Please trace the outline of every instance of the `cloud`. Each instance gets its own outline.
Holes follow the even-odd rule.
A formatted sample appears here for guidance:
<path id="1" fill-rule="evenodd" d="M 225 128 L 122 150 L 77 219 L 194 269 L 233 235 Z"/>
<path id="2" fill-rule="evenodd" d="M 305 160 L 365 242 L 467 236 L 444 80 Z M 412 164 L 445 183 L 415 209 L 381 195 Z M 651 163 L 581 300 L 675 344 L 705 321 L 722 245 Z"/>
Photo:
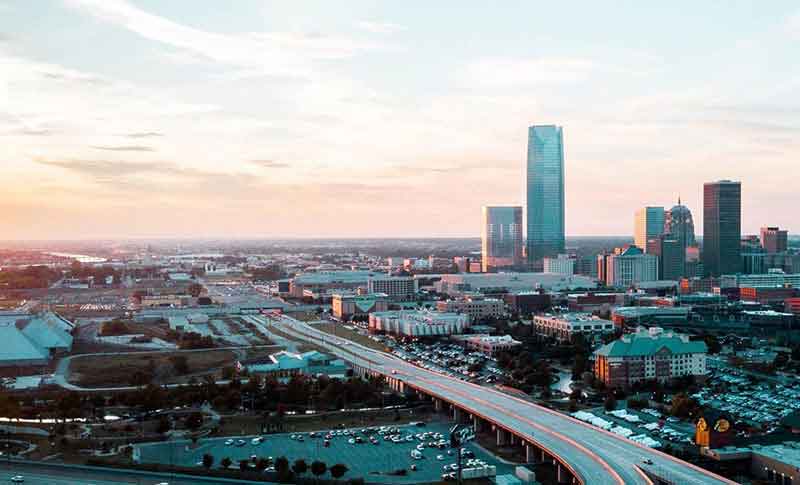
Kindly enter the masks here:
<path id="1" fill-rule="evenodd" d="M 77 174 L 105 180 L 110 177 L 123 177 L 159 171 L 168 171 L 175 170 L 175 166 L 171 164 L 162 162 L 138 162 L 116 161 L 84 160 L 54 160 L 38 159 L 35 161 L 39 164 L 71 171 Z"/>
<path id="2" fill-rule="evenodd" d="M 464 80 L 471 84 L 494 87 L 507 87 L 522 86 L 545 83 L 549 84 L 568 83 L 580 81 L 588 77 L 596 67 L 592 61 L 580 58 L 484 58 L 468 63 L 465 68 L 463 74 Z"/>
<path id="3" fill-rule="evenodd" d="M 148 132 L 138 132 L 128 133 L 121 136 L 138 139 L 144 138 L 163 137 L 165 134 L 158 132 L 150 131 Z"/>
<path id="4" fill-rule="evenodd" d="M 122 146 L 92 146 L 91 148 L 98 150 L 112 151 L 127 152 L 151 152 L 156 150 L 152 147 L 148 146 L 136 145 L 124 145 Z"/>
<path id="5" fill-rule="evenodd" d="M 380 34 L 391 34 L 406 30 L 405 26 L 393 23 L 373 21 L 361 21 L 356 24 L 358 28 L 371 33 Z"/>
<path id="6" fill-rule="evenodd" d="M 280 162 L 272 160 L 252 160 L 249 162 L 263 168 L 289 168 L 290 164 L 284 162 Z"/>

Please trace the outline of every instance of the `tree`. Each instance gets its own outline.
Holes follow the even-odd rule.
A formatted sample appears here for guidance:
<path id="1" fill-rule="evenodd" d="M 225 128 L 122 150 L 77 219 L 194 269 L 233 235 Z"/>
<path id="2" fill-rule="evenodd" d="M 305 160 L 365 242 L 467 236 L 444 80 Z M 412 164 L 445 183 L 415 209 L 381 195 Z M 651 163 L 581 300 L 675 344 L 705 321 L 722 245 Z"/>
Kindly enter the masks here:
<path id="1" fill-rule="evenodd" d="M 289 471 L 289 464 L 288 459 L 284 456 L 280 456 L 275 461 L 275 468 L 276 472 L 282 475 Z"/>
<path id="2" fill-rule="evenodd" d="M 604 402 L 604 407 L 606 411 L 612 411 L 616 409 L 617 403 L 616 399 L 614 398 L 613 394 L 609 394 L 606 398 Z"/>
<path id="3" fill-rule="evenodd" d="M 249 469 L 249 460 L 245 459 L 243 459 L 239 461 L 239 468 L 241 471 L 245 471 Z"/>
<path id="4" fill-rule="evenodd" d="M 297 459 L 294 463 L 292 467 L 292 471 L 297 475 L 301 475 L 305 474 L 308 470 L 308 464 L 302 459 Z"/>
<path id="5" fill-rule="evenodd" d="M 345 465 L 341 464 L 337 464 L 330 467 L 330 472 L 332 477 L 337 480 L 343 477 L 349 470 Z"/>
<path id="6" fill-rule="evenodd" d="M 193 432 L 198 430 L 202 426 L 203 422 L 203 415 L 200 413 L 191 413 L 186 419 L 185 424 L 188 429 Z"/>
<path id="7" fill-rule="evenodd" d="M 214 456 L 210 454 L 204 454 L 202 458 L 202 463 L 204 468 L 209 469 L 213 466 L 214 460 Z"/>
<path id="8" fill-rule="evenodd" d="M 311 472 L 318 478 L 323 475 L 327 472 L 327 466 L 324 462 L 318 461 L 314 461 L 311 465 Z"/>
<path id="9" fill-rule="evenodd" d="M 196 298 L 200 296 L 204 288 L 201 284 L 196 283 L 192 283 L 188 288 L 188 292 L 192 297 Z"/>
<path id="10" fill-rule="evenodd" d="M 189 373 L 189 369 L 188 360 L 186 356 L 182 355 L 171 356 L 169 359 L 176 373 L 180 375 L 184 375 Z"/>
<path id="11" fill-rule="evenodd" d="M 232 461 L 229 457 L 226 457 L 221 460 L 220 465 L 221 465 L 223 469 L 229 469 L 233 462 Z"/>

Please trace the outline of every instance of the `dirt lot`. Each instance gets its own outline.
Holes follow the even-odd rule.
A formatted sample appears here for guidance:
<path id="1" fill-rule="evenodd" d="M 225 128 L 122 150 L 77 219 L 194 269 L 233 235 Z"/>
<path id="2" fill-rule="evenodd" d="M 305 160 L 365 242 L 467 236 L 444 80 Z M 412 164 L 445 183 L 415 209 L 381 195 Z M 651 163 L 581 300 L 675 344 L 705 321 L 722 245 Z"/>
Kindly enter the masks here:
<path id="1" fill-rule="evenodd" d="M 74 358 L 71 362 L 69 379 L 71 383 L 87 387 L 105 387 L 133 385 L 132 378 L 138 373 L 153 376 L 155 383 L 161 384 L 185 382 L 192 376 L 197 377 L 210 374 L 220 375 L 221 368 L 235 364 L 237 356 L 232 350 L 208 350 L 192 352 L 146 352 L 131 354 L 109 355 L 91 355 Z M 186 359 L 187 369 L 182 369 L 175 362 L 176 357 Z"/>
<path id="2" fill-rule="evenodd" d="M 368 337 L 353 330 L 351 330 L 340 324 L 328 323 L 314 324 L 314 327 L 327 333 L 335 335 L 339 337 L 347 339 L 372 349 L 380 351 L 387 351 L 386 347 L 380 343 L 373 340 Z"/>

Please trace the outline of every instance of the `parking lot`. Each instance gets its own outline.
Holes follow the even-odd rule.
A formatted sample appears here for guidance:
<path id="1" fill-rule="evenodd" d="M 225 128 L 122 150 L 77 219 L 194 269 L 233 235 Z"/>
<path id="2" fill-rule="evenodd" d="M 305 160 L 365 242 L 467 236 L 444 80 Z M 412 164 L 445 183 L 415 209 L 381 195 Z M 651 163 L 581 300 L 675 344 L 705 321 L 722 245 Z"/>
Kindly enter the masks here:
<path id="1" fill-rule="evenodd" d="M 236 468 L 240 460 L 286 456 L 290 463 L 302 458 L 309 464 L 316 460 L 324 461 L 329 467 L 339 463 L 346 465 L 350 470 L 344 478 L 364 477 L 368 481 L 390 483 L 440 482 L 443 474 L 451 472 L 457 458 L 456 452 L 449 447 L 448 425 L 437 424 L 425 426 L 381 427 L 366 429 L 338 430 L 326 430 L 314 433 L 266 435 L 260 443 L 253 436 L 209 439 L 201 441 L 193 450 L 189 441 L 137 445 L 134 455 L 143 463 L 175 464 L 181 466 L 202 466 L 203 454 L 214 455 L 214 468 L 219 467 L 221 460 L 228 457 Z M 464 461 L 475 460 L 472 467 L 495 467 L 496 474 L 513 473 L 513 466 L 502 464 L 487 452 L 471 443 L 465 447 L 469 455 Z M 406 475 L 391 475 L 398 470 L 406 470 Z"/>
<path id="2" fill-rule="evenodd" d="M 621 409 L 608 412 L 601 408 L 597 408 L 587 411 L 580 411 L 572 413 L 573 417 L 652 448 L 662 448 L 668 444 L 672 446 L 686 446 L 693 444 L 694 425 L 671 417 L 663 416 L 659 411 L 652 409 L 635 410 L 631 409 Z"/>

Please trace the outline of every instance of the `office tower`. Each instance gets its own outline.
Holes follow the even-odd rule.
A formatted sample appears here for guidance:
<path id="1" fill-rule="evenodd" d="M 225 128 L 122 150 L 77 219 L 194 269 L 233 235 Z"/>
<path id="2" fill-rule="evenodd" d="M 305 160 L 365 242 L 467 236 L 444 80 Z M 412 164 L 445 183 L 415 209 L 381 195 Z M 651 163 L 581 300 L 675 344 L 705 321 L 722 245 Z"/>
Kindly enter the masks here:
<path id="1" fill-rule="evenodd" d="M 704 267 L 704 271 L 707 276 L 716 276 L 734 274 L 741 272 L 741 183 L 725 180 L 704 184 L 704 219 L 702 260 Z"/>
<path id="2" fill-rule="evenodd" d="M 663 235 L 656 238 L 648 240 L 647 249 L 647 254 L 652 254 L 658 258 L 659 265 L 658 276 L 659 280 L 671 280 L 675 281 L 679 280 L 684 276 L 686 253 L 679 240 L 671 235 Z"/>
<path id="3" fill-rule="evenodd" d="M 482 272 L 489 272 L 500 269 L 511 269 L 519 266 L 522 262 L 523 239 L 522 230 L 522 206 L 485 206 L 483 210 L 482 253 Z"/>
<path id="4" fill-rule="evenodd" d="M 760 243 L 766 253 L 770 254 L 783 252 L 787 252 L 788 242 L 788 231 L 779 229 L 779 227 L 762 227 L 760 231 Z"/>
<path id="5" fill-rule="evenodd" d="M 542 268 L 543 257 L 553 257 L 564 252 L 565 242 L 565 211 L 563 133 L 561 127 L 552 125 L 536 125 L 529 128 L 527 167 L 527 260 L 533 269 L 538 270 Z"/>
<path id="6" fill-rule="evenodd" d="M 695 245 L 695 231 L 692 214 L 688 207 L 681 204 L 680 197 L 677 204 L 667 211 L 665 213 L 664 234 L 671 234 L 679 240 L 684 248 Z"/>
<path id="7" fill-rule="evenodd" d="M 665 212 L 663 207 L 645 207 L 636 211 L 635 216 L 634 241 L 635 245 L 645 251 L 647 251 L 647 242 L 652 239 L 657 238 L 664 233 L 665 221 Z"/>

